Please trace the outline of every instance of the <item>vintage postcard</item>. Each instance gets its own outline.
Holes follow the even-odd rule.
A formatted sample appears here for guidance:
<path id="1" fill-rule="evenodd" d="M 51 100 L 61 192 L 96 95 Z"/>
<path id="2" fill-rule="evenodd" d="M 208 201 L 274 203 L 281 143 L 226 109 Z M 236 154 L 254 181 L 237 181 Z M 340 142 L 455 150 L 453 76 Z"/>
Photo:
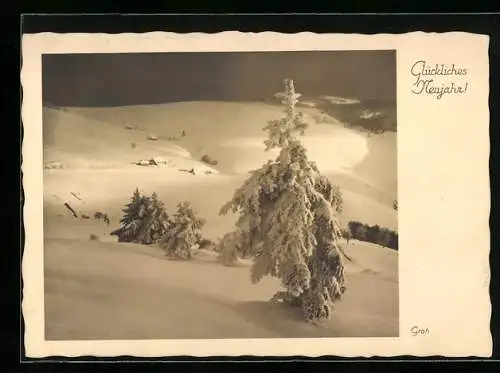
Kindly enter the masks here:
<path id="1" fill-rule="evenodd" d="M 142 34 L 24 34 L 22 44 L 22 84 L 24 223 L 26 236 L 22 265 L 26 356 L 239 356 L 412 356 L 489 357 L 491 353 L 489 281 L 489 87 L 488 36 L 456 32 L 438 34 L 418 32 L 394 35 L 241 33 L 229 31 L 217 34 L 181 34 L 157 32 Z"/>

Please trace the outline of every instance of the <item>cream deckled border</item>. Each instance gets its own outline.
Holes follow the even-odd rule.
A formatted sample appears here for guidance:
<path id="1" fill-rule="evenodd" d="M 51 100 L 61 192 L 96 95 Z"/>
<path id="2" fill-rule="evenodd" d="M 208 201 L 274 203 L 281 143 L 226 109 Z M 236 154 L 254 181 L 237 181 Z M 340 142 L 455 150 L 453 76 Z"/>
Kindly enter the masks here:
<path id="1" fill-rule="evenodd" d="M 25 339 L 26 354 L 31 357 L 92 355 L 97 356 L 133 355 L 149 357 L 179 355 L 205 356 L 226 355 L 288 356 L 293 355 L 312 356 L 333 355 L 351 357 L 413 355 L 477 356 L 486 357 L 491 356 L 492 342 L 489 329 L 491 310 L 489 294 L 489 221 L 490 197 L 488 168 L 489 152 L 489 93 L 488 36 L 458 32 L 361 35 L 357 34 L 281 34 L 272 32 L 246 33 L 229 31 L 216 34 L 182 34 L 155 32 L 143 34 L 58 34 L 48 33 L 24 35 L 22 42 L 23 65 L 21 75 L 24 96 L 22 112 L 24 127 L 23 152 L 23 185 L 25 194 L 24 219 L 26 239 L 22 268 L 24 285 L 22 308 L 26 326 Z M 44 341 L 43 278 L 43 246 L 41 53 L 91 53 L 205 51 L 365 50 L 370 49 L 397 49 L 398 131 L 399 250 L 400 338 L 245 339 L 235 340 L 81 341 Z M 468 68 L 470 88 L 466 96 L 447 96 L 441 100 L 411 93 L 413 78 L 409 71 L 413 62 L 423 59 L 436 63 L 454 63 Z M 430 335 L 413 338 L 409 329 L 415 325 L 430 329 Z"/>

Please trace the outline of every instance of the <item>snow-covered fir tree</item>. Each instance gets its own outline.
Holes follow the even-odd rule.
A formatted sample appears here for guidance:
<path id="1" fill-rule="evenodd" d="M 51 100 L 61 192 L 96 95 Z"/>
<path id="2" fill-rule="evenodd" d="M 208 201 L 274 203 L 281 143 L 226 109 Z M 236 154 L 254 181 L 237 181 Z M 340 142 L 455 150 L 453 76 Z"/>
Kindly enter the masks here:
<path id="1" fill-rule="evenodd" d="M 230 266 L 236 264 L 239 258 L 244 259 L 249 257 L 251 253 L 248 246 L 241 246 L 242 243 L 246 241 L 244 237 L 240 237 L 240 235 L 248 234 L 247 232 L 239 231 L 233 231 L 225 234 L 219 241 L 216 246 L 216 250 L 219 254 L 218 257 L 221 262 L 226 265 Z"/>
<path id="2" fill-rule="evenodd" d="M 166 233 L 169 228 L 169 218 L 164 206 L 163 202 L 158 199 L 156 193 L 152 193 L 152 197 L 148 199 L 149 203 L 146 207 L 146 211 L 143 222 L 144 222 L 138 232 L 137 236 L 139 241 L 148 244 L 156 242 Z"/>
<path id="3" fill-rule="evenodd" d="M 121 227 L 110 234 L 118 237 L 119 242 L 131 242 L 143 244 L 151 244 L 155 242 L 166 233 L 168 226 L 168 215 L 162 202 L 157 197 L 156 193 L 153 193 L 151 197 L 141 195 L 137 187 L 130 201 L 123 210 L 124 214 L 120 221 Z"/>
<path id="4" fill-rule="evenodd" d="M 238 245 L 241 241 L 238 236 L 238 231 L 234 231 L 232 232 L 226 233 L 218 243 L 216 247 L 218 254 L 218 259 L 224 264 L 229 266 L 236 264 L 239 257 L 239 247 Z"/>
<path id="5" fill-rule="evenodd" d="M 314 162 L 309 161 L 306 150 L 297 139 L 297 135 L 303 135 L 307 125 L 302 114 L 296 111 L 295 106 L 300 95 L 295 92 L 293 81 L 286 79 L 285 84 L 285 93 L 281 95 L 282 101 L 286 105 L 285 116 L 280 119 L 270 121 L 264 129 L 268 131 L 268 138 L 265 142 L 266 150 L 279 148 L 279 154 L 274 161 L 270 161 L 254 172 L 234 194 L 233 199 L 221 208 L 221 214 L 238 213 L 237 230 L 245 233 L 236 235 L 242 241 L 236 244 L 240 247 L 247 247 L 253 262 L 251 268 L 251 280 L 255 283 L 269 275 L 279 278 L 284 289 L 275 294 L 273 298 L 301 308 L 307 321 L 312 321 L 329 318 L 333 305 L 345 291 L 344 265 L 338 243 L 341 237 L 341 231 L 335 216 L 342 211 L 342 197 L 338 188 L 332 185 L 328 179 L 321 175 Z"/>
<path id="6" fill-rule="evenodd" d="M 177 205 L 177 210 L 171 221 L 167 231 L 159 241 L 159 246 L 166 251 L 167 255 L 183 259 L 191 259 L 191 249 L 201 241 L 201 230 L 205 223 L 203 219 L 198 218 L 192 208 L 189 202 L 184 202 Z"/>

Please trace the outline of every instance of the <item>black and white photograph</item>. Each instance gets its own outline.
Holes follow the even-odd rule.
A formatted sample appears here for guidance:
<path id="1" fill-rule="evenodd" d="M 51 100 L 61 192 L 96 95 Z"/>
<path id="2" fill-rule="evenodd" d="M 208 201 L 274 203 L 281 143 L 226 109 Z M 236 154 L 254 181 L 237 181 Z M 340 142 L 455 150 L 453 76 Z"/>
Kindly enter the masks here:
<path id="1" fill-rule="evenodd" d="M 42 54 L 44 338 L 48 341 L 188 339 L 399 337 L 397 133 L 396 50 L 332 50 L 322 51 L 102 53 Z"/>
<path id="2" fill-rule="evenodd" d="M 96 357 L 146 358 L 221 357 L 365 357 L 491 357 L 492 350 L 490 282 L 489 85 L 489 36 L 462 32 L 363 35 L 227 31 L 213 34 L 155 32 L 139 34 L 45 33 L 22 35 L 22 165 L 24 244 L 22 255 L 22 328 L 25 354 L 31 359 L 61 357 L 70 361 Z"/>

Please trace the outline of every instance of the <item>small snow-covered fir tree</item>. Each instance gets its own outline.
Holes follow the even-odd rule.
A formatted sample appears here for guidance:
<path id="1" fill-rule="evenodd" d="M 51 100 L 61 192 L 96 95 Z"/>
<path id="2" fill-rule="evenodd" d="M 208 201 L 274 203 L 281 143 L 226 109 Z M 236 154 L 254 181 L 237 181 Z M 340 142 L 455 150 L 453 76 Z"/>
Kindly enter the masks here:
<path id="1" fill-rule="evenodd" d="M 236 264 L 238 259 L 239 255 L 238 251 L 239 249 L 238 245 L 241 241 L 238 236 L 238 232 L 234 231 L 232 232 L 226 233 L 218 243 L 216 248 L 218 253 L 218 259 L 225 265 L 230 266 Z"/>
<path id="2" fill-rule="evenodd" d="M 241 245 L 246 239 L 239 236 L 245 234 L 245 232 L 239 231 L 232 231 L 224 235 L 216 245 L 216 249 L 219 255 L 218 256 L 219 260 L 224 264 L 229 266 L 233 265 L 237 263 L 239 258 L 243 259 L 247 258 L 250 254 L 248 247 L 249 246 L 243 247 Z"/>
<path id="3" fill-rule="evenodd" d="M 201 230 L 205 223 L 203 219 L 198 218 L 192 208 L 189 202 L 184 202 L 177 205 L 177 210 L 171 221 L 168 229 L 159 242 L 160 247 L 166 251 L 167 255 L 183 259 L 191 259 L 191 249 L 202 240 Z"/>
<path id="4" fill-rule="evenodd" d="M 143 223 L 138 232 L 137 238 L 139 242 L 150 244 L 158 241 L 167 231 L 169 227 L 169 218 L 164 206 L 163 202 L 158 199 L 156 193 L 153 193 L 151 197 L 148 199 L 148 203 L 146 207 L 146 212 L 144 215 Z"/>
<path id="5" fill-rule="evenodd" d="M 120 221 L 121 227 L 110 234 L 118 237 L 119 242 L 131 242 L 143 244 L 151 244 L 157 241 L 166 231 L 168 227 L 168 216 L 163 204 L 157 197 L 156 193 L 153 193 L 151 197 L 141 195 L 137 187 L 130 201 L 123 210 L 124 214 Z"/>
<path id="6" fill-rule="evenodd" d="M 137 187 L 130 201 L 123 210 L 124 215 L 120 220 L 121 227 L 110 234 L 118 236 L 119 242 L 133 242 L 136 238 L 138 232 L 141 225 L 148 202 L 147 197 L 141 195 Z"/>
<path id="7" fill-rule="evenodd" d="M 283 118 L 270 121 L 264 129 L 268 131 L 269 136 L 265 142 L 266 150 L 280 149 L 278 157 L 254 172 L 235 193 L 232 200 L 222 207 L 220 214 L 238 213 L 237 230 L 245 233 L 237 235 L 240 240 L 238 247 L 247 247 L 253 260 L 251 271 L 251 280 L 255 283 L 269 275 L 280 279 L 284 290 L 277 292 L 273 298 L 301 308 L 307 321 L 329 318 L 334 302 L 339 299 L 346 289 L 344 274 L 344 267 L 337 241 L 341 238 L 341 231 L 335 216 L 342 211 L 342 197 L 338 188 L 332 185 L 328 179 L 321 175 L 314 162 L 309 161 L 306 150 L 296 138 L 297 134 L 303 135 L 307 125 L 302 114 L 294 109 L 300 95 L 295 92 L 293 81 L 286 79 L 285 84 L 285 92 L 282 96 L 282 101 L 286 106 L 286 114 Z"/>

